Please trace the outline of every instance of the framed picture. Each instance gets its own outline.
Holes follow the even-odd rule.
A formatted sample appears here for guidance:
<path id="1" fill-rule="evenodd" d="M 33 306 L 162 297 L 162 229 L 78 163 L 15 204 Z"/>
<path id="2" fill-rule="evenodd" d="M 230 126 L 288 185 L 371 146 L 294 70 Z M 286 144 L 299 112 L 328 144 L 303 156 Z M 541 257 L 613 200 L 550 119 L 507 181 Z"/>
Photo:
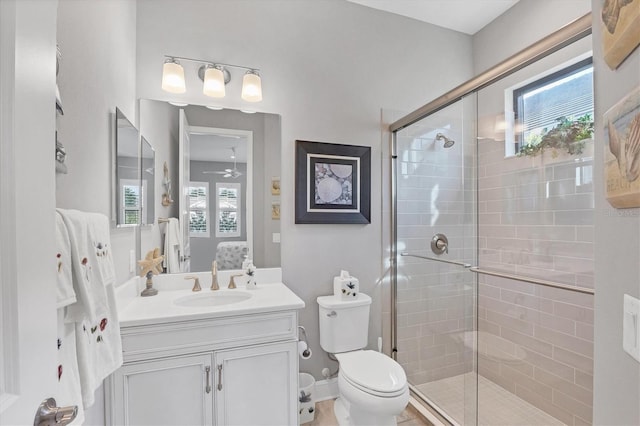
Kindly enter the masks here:
<path id="1" fill-rule="evenodd" d="M 613 207 L 620 208 L 633 208 L 640 207 L 640 85 L 616 104 L 604 114 L 603 120 L 605 128 L 605 146 L 604 165 L 606 198 Z"/>
<path id="2" fill-rule="evenodd" d="M 280 195 L 280 177 L 272 177 L 271 180 L 271 194 L 274 195 Z"/>
<path id="3" fill-rule="evenodd" d="M 601 14 L 603 51 L 605 61 L 611 70 L 615 70 L 631 53 L 640 43 L 640 6 L 640 0 L 603 0 L 603 5 Z"/>
<path id="4" fill-rule="evenodd" d="M 272 202 L 272 206 L 271 213 L 272 220 L 280 220 L 280 203 L 278 202 Z"/>
<path id="5" fill-rule="evenodd" d="M 371 199 L 370 195 L 371 163 L 371 147 L 296 140 L 295 198 L 295 224 L 370 224 Z"/>

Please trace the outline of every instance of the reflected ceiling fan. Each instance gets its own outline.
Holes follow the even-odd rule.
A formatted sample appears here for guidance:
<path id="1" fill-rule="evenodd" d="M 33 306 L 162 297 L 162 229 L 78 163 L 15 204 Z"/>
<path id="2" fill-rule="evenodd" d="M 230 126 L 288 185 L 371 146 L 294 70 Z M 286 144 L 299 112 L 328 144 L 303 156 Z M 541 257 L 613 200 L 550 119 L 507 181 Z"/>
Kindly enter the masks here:
<path id="1" fill-rule="evenodd" d="M 232 156 L 234 163 L 233 169 L 228 168 L 221 171 L 203 171 L 202 174 L 221 174 L 225 178 L 237 178 L 244 174 L 237 169 L 236 148 L 232 146 Z"/>

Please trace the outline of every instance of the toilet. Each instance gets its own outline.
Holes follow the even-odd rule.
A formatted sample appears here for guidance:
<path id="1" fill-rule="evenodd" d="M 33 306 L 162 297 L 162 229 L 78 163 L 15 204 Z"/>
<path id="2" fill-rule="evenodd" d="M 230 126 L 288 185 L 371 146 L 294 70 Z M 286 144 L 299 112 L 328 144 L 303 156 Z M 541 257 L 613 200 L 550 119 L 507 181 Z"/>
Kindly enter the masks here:
<path id="1" fill-rule="evenodd" d="M 394 417 L 403 411 L 409 400 L 409 391 L 406 375 L 402 367 L 395 361 L 382 353 L 371 350 L 364 350 L 368 341 L 369 312 L 372 299 L 364 293 L 359 293 L 355 298 L 345 299 L 340 295 L 321 296 L 317 298 L 319 309 L 320 345 L 327 352 L 334 354 L 339 363 L 338 384 L 339 396 L 334 405 L 334 412 L 338 421 L 341 426 L 352 425 L 392 426 L 397 424 Z"/>

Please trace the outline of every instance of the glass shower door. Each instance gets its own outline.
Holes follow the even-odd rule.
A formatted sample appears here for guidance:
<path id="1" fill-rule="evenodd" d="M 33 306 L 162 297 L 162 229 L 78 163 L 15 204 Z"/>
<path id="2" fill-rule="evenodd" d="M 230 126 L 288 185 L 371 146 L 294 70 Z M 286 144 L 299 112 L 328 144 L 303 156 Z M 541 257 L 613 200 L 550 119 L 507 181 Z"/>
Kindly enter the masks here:
<path id="1" fill-rule="evenodd" d="M 422 398 L 453 424 L 477 424 L 476 328 L 477 324 L 475 276 L 467 269 L 476 262 L 476 128 L 476 96 L 473 94 L 395 133 L 395 179 L 397 278 L 396 323 L 396 339 L 397 359 L 406 371 L 410 385 L 415 394 Z"/>

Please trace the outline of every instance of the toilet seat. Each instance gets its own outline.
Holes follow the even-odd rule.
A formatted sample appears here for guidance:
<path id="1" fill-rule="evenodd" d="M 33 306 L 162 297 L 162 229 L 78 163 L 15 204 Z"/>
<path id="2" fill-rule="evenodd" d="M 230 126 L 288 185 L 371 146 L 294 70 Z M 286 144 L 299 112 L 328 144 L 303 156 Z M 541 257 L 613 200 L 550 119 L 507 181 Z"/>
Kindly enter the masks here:
<path id="1" fill-rule="evenodd" d="M 346 382 L 362 391 L 372 395 L 388 398 L 396 397 L 407 391 L 407 380 L 406 375 L 402 367 L 395 361 L 389 357 L 381 353 L 370 350 L 361 350 L 357 351 L 335 354 L 335 355 L 340 364 L 340 374 Z"/>

